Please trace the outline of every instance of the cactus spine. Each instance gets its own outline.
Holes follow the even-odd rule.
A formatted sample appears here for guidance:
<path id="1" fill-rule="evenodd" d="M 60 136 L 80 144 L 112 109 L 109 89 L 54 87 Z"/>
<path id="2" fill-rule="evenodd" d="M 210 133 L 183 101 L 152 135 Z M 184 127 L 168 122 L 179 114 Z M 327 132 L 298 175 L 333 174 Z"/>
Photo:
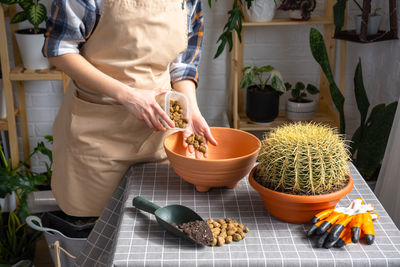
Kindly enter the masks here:
<path id="1" fill-rule="evenodd" d="M 257 167 L 256 180 L 262 185 L 270 189 L 281 192 L 300 195 L 315 195 L 333 192 L 342 188 L 347 184 L 349 177 L 349 158 L 348 148 L 341 135 L 337 134 L 333 129 L 319 124 L 298 122 L 297 123 L 284 125 L 273 130 L 264 136 L 260 152 L 258 158 L 259 163 Z"/>

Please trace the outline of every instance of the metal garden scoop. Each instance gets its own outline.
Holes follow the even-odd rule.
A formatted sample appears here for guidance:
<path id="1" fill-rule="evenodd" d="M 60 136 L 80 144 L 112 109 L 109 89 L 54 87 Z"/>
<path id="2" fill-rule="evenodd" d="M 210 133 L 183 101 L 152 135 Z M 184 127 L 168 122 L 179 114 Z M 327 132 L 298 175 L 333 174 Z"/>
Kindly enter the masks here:
<path id="1" fill-rule="evenodd" d="M 169 205 L 164 207 L 160 207 L 154 203 L 147 200 L 142 197 L 138 196 L 133 199 L 132 204 L 137 208 L 155 215 L 158 223 L 164 228 L 173 234 L 177 236 L 186 238 L 198 244 L 203 245 L 209 245 L 209 241 L 203 242 L 197 238 L 193 238 L 177 227 L 183 224 L 196 221 L 202 221 L 206 226 L 202 234 L 204 238 L 212 241 L 212 234 L 211 230 L 201 217 L 195 212 L 191 209 L 187 207 L 180 205 Z"/>

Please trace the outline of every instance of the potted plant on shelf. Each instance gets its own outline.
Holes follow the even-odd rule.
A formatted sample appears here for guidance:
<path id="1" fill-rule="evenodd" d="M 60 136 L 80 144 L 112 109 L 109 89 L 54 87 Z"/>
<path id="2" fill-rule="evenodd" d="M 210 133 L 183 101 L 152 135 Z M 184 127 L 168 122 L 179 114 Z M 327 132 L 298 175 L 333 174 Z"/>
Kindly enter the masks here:
<path id="1" fill-rule="evenodd" d="M 353 184 L 348 165 L 350 159 L 347 147 L 341 135 L 337 134 L 335 130 L 327 126 L 313 123 L 296 122 L 276 128 L 264 136 L 258 158 L 259 164 L 252 169 L 249 176 L 249 182 L 254 189 L 259 192 L 264 201 L 265 206 L 272 216 L 284 221 L 294 223 L 304 223 L 309 221 L 314 215 L 323 210 L 334 207 L 338 201 L 352 190 Z"/>
<path id="2" fill-rule="evenodd" d="M 286 89 L 281 74 L 269 65 L 260 67 L 252 66 L 246 66 L 243 70 L 243 77 L 240 84 L 240 88 L 247 88 L 246 95 L 246 114 L 251 121 L 259 123 L 270 123 L 279 115 L 279 96 L 286 91 Z"/>
<path id="3" fill-rule="evenodd" d="M 33 230 L 24 223 L 21 220 L 14 211 L 1 213 L 0 220 L 0 266 L 33 266 L 33 262 L 36 242 L 41 234 L 40 232 Z"/>
<path id="4" fill-rule="evenodd" d="M 9 5 L 18 4 L 22 11 L 19 12 L 14 15 L 10 22 L 13 24 L 28 21 L 32 26 L 31 28 L 21 29 L 16 31 L 15 34 L 24 67 L 28 69 L 45 69 L 50 67 L 49 61 L 43 56 L 41 52 L 44 41 L 45 28 L 38 28 L 41 23 L 47 20 L 47 12 L 46 7 L 37 0 L 0 0 L 0 3 Z"/>
<path id="5" fill-rule="evenodd" d="M 245 20 L 247 21 L 254 22 L 266 22 L 271 21 L 274 17 L 277 6 L 276 0 L 253 0 L 249 8 L 248 5 L 244 5 L 243 12 Z"/>
<path id="6" fill-rule="evenodd" d="M 307 92 L 312 95 L 319 93 L 319 89 L 315 87 L 315 86 L 311 84 L 307 84 L 307 88 L 303 82 L 297 82 L 294 87 L 289 83 L 285 83 L 286 89 L 287 91 L 291 91 L 291 98 L 289 98 L 286 104 L 286 117 L 293 121 L 304 121 L 311 120 L 313 117 L 317 106 L 317 102 L 315 100 L 306 98 Z"/>
<path id="7" fill-rule="evenodd" d="M 367 29 L 367 35 L 373 35 L 378 33 L 382 18 L 382 16 L 377 12 L 381 10 L 381 8 L 376 8 L 373 12 L 369 14 L 368 18 Z M 361 33 L 362 15 L 362 14 L 358 14 L 360 15 L 355 15 L 354 19 L 355 19 L 356 34 L 358 35 Z M 357 6 L 360 10 L 363 14 L 363 9 L 361 5 L 355 0 L 352 1 L 357 5 Z"/>
<path id="8" fill-rule="evenodd" d="M 290 18 L 294 20 L 298 20 L 303 21 L 309 20 L 311 17 L 311 12 L 315 9 L 316 5 L 316 0 L 283 0 L 281 4 L 278 9 L 286 11 L 288 11 L 289 17 Z"/>

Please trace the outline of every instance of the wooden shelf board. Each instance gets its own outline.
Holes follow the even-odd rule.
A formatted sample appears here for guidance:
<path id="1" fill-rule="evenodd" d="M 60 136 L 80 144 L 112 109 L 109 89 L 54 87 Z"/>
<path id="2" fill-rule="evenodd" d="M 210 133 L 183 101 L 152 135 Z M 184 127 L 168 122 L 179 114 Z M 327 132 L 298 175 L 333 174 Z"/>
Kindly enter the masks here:
<path id="1" fill-rule="evenodd" d="M 314 17 L 307 21 L 301 21 L 293 20 L 289 18 L 278 18 L 271 20 L 273 21 L 265 22 L 243 22 L 242 25 L 245 26 L 278 26 L 299 25 L 303 25 L 324 24 L 333 24 L 333 20 L 332 18 L 324 17 Z"/>
<path id="2" fill-rule="evenodd" d="M 10 79 L 15 81 L 36 80 L 62 80 L 63 76 L 61 71 L 55 69 L 57 68 L 53 67 L 49 68 L 51 69 L 38 70 L 26 69 L 21 66 L 18 66 L 10 71 Z"/>
<path id="3" fill-rule="evenodd" d="M 272 122 L 268 124 L 260 124 L 250 121 L 247 117 L 242 114 L 241 113 L 240 118 L 239 129 L 241 129 L 247 131 L 260 131 L 271 130 L 271 129 L 282 125 L 286 123 L 291 123 L 291 121 L 286 118 L 284 112 L 281 112 L 277 118 Z M 322 112 L 317 112 L 312 120 L 313 121 L 320 123 L 327 124 L 333 127 L 337 127 L 335 124 L 333 119 L 327 114 L 321 113 Z"/>
<path id="4" fill-rule="evenodd" d="M 5 131 L 8 130 L 8 124 L 7 119 L 0 119 L 0 129 L 1 131 Z"/>
<path id="5" fill-rule="evenodd" d="M 399 39 L 398 38 L 398 37 L 394 35 L 394 33 L 390 31 L 384 32 L 386 31 L 379 31 L 377 34 L 373 35 L 366 36 L 366 40 L 365 41 L 361 40 L 360 35 L 357 35 L 355 30 L 346 30 L 344 31 L 336 32 L 334 36 L 335 39 L 337 39 L 355 42 L 362 43 L 369 43 L 382 41 Z"/>

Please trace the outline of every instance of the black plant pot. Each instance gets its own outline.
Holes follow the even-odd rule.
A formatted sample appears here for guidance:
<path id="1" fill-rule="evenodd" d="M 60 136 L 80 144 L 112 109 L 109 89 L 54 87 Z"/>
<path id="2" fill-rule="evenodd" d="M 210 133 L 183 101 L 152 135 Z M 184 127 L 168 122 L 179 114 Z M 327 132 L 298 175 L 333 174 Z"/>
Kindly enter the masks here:
<path id="1" fill-rule="evenodd" d="M 97 217 L 78 217 L 70 216 L 61 211 L 53 211 L 51 212 L 47 212 L 43 214 L 41 219 L 43 224 L 43 226 L 57 230 L 64 234 L 66 236 L 72 238 L 87 238 L 94 226 L 97 219 Z"/>
<path id="2" fill-rule="evenodd" d="M 264 90 L 260 90 L 258 86 L 253 85 L 247 88 L 246 101 L 246 114 L 251 121 L 263 123 L 272 122 L 278 116 L 279 112 L 279 100 L 280 94 L 270 86 L 268 84 Z"/>

